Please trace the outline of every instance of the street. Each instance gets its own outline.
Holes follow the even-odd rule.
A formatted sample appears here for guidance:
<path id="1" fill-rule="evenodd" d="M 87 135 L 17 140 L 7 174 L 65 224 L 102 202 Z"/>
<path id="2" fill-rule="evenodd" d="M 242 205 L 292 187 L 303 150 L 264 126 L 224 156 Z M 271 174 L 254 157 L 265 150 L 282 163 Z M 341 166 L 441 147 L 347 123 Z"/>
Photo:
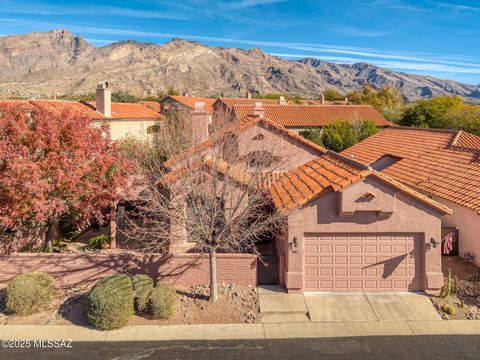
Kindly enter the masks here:
<path id="1" fill-rule="evenodd" d="M 333 359 L 366 360 L 374 359 L 415 360 L 444 359 L 455 360 L 480 359 L 480 336 L 444 335 L 440 336 L 401 336 L 299 339 L 265 340 L 194 341 L 148 342 L 104 342 L 100 343 L 84 342 L 74 343 L 72 349 L 3 349 L 0 353 L 0 359 L 93 359 L 97 360 L 106 359 L 128 360 L 143 359 L 193 359 L 197 360 L 210 359 L 226 359 L 230 360 L 241 359 Z"/>

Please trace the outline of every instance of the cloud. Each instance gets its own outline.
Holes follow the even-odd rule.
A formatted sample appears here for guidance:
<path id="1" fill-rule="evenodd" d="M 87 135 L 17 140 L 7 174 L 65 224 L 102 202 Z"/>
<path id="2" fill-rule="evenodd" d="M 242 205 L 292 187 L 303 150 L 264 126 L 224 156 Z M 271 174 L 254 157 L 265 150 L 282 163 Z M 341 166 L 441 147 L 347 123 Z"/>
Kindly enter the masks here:
<path id="1" fill-rule="evenodd" d="M 364 28 L 345 25 L 337 25 L 329 28 L 328 30 L 339 34 L 344 35 L 351 37 L 378 37 L 391 35 L 395 33 L 395 31 L 391 30 L 390 31 L 372 30 Z"/>
<path id="2" fill-rule="evenodd" d="M 105 15 L 125 17 L 138 18 L 168 19 L 175 20 L 187 20 L 188 18 L 182 13 L 176 12 L 149 10 L 140 10 L 128 8 L 111 6 L 98 6 L 86 5 L 70 6 L 66 5 L 60 6 L 50 6 L 42 4 L 26 4 L 13 1 L 0 2 L 0 11 L 7 13 L 18 14 L 52 15 L 58 16 L 61 15 Z"/>
<path id="3" fill-rule="evenodd" d="M 460 4 L 456 4 L 438 1 L 428 1 L 428 3 L 436 5 L 440 7 L 457 10 L 464 11 L 469 11 L 480 12 L 480 7 L 477 7 L 469 5 Z"/>
<path id="4" fill-rule="evenodd" d="M 223 7 L 233 9 L 242 9 L 254 7 L 262 5 L 268 5 L 288 1 L 286 0 L 242 0 L 238 1 L 230 2 L 226 3 L 222 3 Z"/>

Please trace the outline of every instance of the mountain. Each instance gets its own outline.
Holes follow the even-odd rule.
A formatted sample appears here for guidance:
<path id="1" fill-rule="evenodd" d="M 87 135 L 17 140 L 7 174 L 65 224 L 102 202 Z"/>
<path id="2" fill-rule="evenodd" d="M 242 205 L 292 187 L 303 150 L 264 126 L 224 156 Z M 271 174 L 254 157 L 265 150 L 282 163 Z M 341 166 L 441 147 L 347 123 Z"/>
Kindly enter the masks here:
<path id="1" fill-rule="evenodd" d="M 75 95 L 93 92 L 98 81 L 108 80 L 114 89 L 126 91 L 139 96 L 154 95 L 171 87 L 197 95 L 241 95 L 247 90 L 261 93 L 276 92 L 316 96 L 325 89 L 334 88 L 344 93 L 358 88 L 367 81 L 376 88 L 389 84 L 399 89 L 404 98 L 409 100 L 441 94 L 460 95 L 469 100 L 480 100 L 480 86 L 463 84 L 453 81 L 436 79 L 432 77 L 396 72 L 365 63 L 359 63 L 351 65 L 330 63 L 310 58 L 294 61 L 271 56 L 258 49 L 248 50 L 206 46 L 197 42 L 175 39 L 163 45 L 125 41 L 114 43 L 96 49 L 80 36 L 76 36 L 66 30 L 54 30 L 49 32 L 7 36 L 0 36 L 0 96 L 49 97 L 53 95 Z"/>

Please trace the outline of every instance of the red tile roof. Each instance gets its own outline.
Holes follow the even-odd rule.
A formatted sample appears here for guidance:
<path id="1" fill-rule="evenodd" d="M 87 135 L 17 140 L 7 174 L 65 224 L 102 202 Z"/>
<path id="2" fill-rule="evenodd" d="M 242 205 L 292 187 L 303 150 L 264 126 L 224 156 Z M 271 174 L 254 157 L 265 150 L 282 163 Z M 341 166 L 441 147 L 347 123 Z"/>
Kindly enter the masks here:
<path id="1" fill-rule="evenodd" d="M 188 107 L 193 110 L 195 107 L 195 103 L 198 102 L 203 102 L 205 103 L 205 107 L 208 113 L 211 114 L 213 113 L 213 109 L 212 106 L 215 102 L 218 99 L 206 98 L 202 97 L 182 96 L 172 96 L 172 95 L 168 97 Z"/>
<path id="2" fill-rule="evenodd" d="M 386 129 L 349 148 L 342 153 L 347 156 L 352 156 L 355 160 L 365 164 L 371 164 L 386 154 L 399 157 L 401 160 L 384 169 L 382 173 L 411 187 L 471 209 L 480 215 L 480 137 L 461 131 L 399 127 L 395 126 Z"/>
<path id="3" fill-rule="evenodd" d="M 4 101 L 0 102 L 0 106 L 5 106 L 10 103 L 21 104 L 22 107 L 32 109 L 36 107 L 61 115 L 64 111 L 71 111 L 78 112 L 94 120 L 101 119 L 108 119 L 96 111 L 95 103 L 89 103 L 74 101 L 50 100 L 23 100 L 21 101 Z M 112 115 L 110 119 L 159 119 L 164 117 L 162 115 L 143 104 L 139 103 L 112 103 Z"/>
<path id="4" fill-rule="evenodd" d="M 322 127 L 336 120 L 346 120 L 351 122 L 355 122 L 363 120 L 370 120 L 374 121 L 376 125 L 383 127 L 393 125 L 383 117 L 379 112 L 369 105 L 264 105 L 264 116 L 280 125 L 288 127 Z M 233 107 L 236 118 L 241 118 L 254 113 L 254 105 L 236 105 Z"/>
<path id="5" fill-rule="evenodd" d="M 160 102 L 156 101 L 140 101 L 140 103 L 145 105 L 153 110 L 157 112 L 160 112 Z"/>
<path id="6" fill-rule="evenodd" d="M 222 103 L 228 108 L 233 108 L 234 105 L 249 105 L 254 106 L 256 102 L 260 102 L 264 105 L 275 105 L 279 103 L 279 101 L 274 99 L 258 99 L 238 98 L 220 98 L 215 102 Z"/>
<path id="7" fill-rule="evenodd" d="M 261 124 L 277 131 L 282 135 L 294 140 L 313 149 L 321 154 L 325 152 L 326 149 L 310 141 L 295 133 L 290 131 L 270 120 L 265 118 L 261 118 L 257 116 L 248 116 L 243 118 L 235 120 L 235 122 L 230 126 L 221 130 L 221 133 L 230 134 L 238 134 L 248 128 L 257 124 Z M 179 154 L 166 161 L 164 165 L 169 168 L 182 159 L 212 147 L 214 144 L 214 140 L 211 138 L 202 143 L 191 147 Z"/>
<path id="8" fill-rule="evenodd" d="M 452 214 L 451 210 L 445 206 L 440 204 L 396 181 L 365 166 L 332 151 L 328 151 L 327 153 L 318 158 L 313 160 L 286 174 L 270 188 L 270 193 L 274 204 L 279 211 L 286 211 L 303 206 L 313 199 L 318 197 L 328 191 L 341 191 L 348 186 L 368 176 L 374 177 L 390 186 L 423 203 L 445 214 Z"/>

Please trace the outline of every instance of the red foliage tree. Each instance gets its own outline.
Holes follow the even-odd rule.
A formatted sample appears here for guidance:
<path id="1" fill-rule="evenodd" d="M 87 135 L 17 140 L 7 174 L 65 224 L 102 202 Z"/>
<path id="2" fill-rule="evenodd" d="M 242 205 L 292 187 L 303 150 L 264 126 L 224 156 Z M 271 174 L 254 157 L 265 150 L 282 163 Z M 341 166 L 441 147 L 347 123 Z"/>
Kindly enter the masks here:
<path id="1" fill-rule="evenodd" d="M 90 119 L 76 112 L 51 113 L 37 108 L 27 111 L 10 106 L 1 108 L 0 121 L 0 228 L 19 229 L 33 225 L 47 227 L 47 247 L 51 249 L 52 242 L 58 234 L 59 222 L 62 216 L 68 214 L 77 225 L 83 223 L 94 217 L 101 218 L 101 210 L 112 205 L 116 198 L 116 189 L 125 183 L 125 171 L 128 165 L 121 157 L 115 143 L 110 139 L 108 127 L 93 127 Z"/>

